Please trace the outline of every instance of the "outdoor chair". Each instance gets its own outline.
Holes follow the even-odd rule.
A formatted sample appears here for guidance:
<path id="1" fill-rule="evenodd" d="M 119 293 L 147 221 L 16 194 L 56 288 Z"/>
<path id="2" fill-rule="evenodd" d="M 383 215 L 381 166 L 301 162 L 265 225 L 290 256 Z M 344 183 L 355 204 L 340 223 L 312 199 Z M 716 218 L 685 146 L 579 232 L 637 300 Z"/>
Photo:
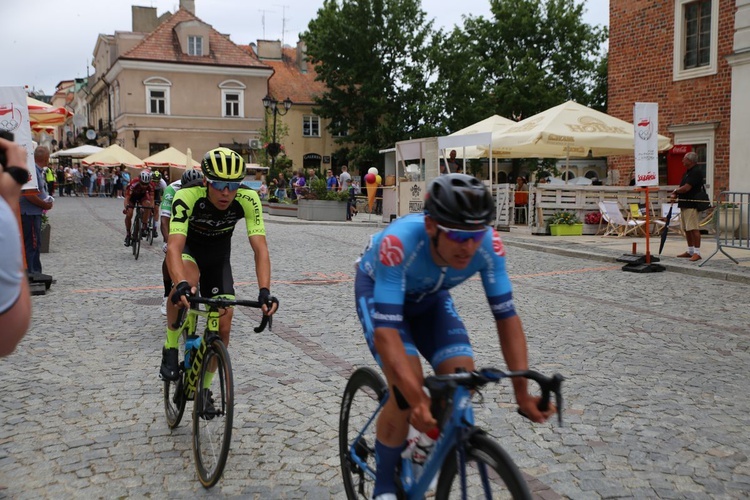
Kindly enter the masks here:
<path id="1" fill-rule="evenodd" d="M 599 206 L 603 221 L 605 221 L 607 225 L 602 236 L 606 236 L 613 235 L 619 237 L 631 235 L 645 234 L 643 227 L 645 224 L 645 220 L 635 220 L 629 217 L 626 220 L 623 216 L 619 203 L 616 201 L 600 201 Z"/>
<path id="2" fill-rule="evenodd" d="M 677 203 L 672 204 L 666 203 L 661 204 L 661 217 L 654 221 L 657 226 L 657 230 L 656 234 L 661 234 L 667 224 L 667 218 L 671 204 L 672 206 L 672 214 L 668 224 L 667 232 L 683 235 L 680 222 L 680 209 L 677 205 Z"/>

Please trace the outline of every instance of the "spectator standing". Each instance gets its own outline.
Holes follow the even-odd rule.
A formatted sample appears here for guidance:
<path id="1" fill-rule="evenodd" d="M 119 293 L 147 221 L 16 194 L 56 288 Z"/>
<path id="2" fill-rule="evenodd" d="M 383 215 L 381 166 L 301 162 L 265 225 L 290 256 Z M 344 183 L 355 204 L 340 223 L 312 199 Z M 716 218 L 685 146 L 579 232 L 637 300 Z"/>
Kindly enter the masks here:
<path id="1" fill-rule="evenodd" d="M 298 174 L 296 170 L 292 172 L 292 176 L 290 180 L 290 187 L 291 189 L 290 196 L 292 200 L 295 200 L 297 197 L 296 189 L 298 180 Z"/>
<path id="2" fill-rule="evenodd" d="M 31 316 L 31 299 L 28 282 L 23 270 L 23 261 L 21 236 L 17 230 L 18 220 L 13 207 L 19 206 L 21 195 L 21 188 L 28 178 L 28 171 L 26 167 L 26 148 L 0 137 L 0 149 L 5 152 L 7 165 L 0 165 L 0 227 L 4 228 L 0 232 L 0 323 L 2 327 L 2 335 L 0 335 L 0 356 L 6 356 L 12 353 L 28 329 Z"/>
<path id="3" fill-rule="evenodd" d="M 268 189 L 266 185 L 265 180 L 261 180 L 261 185 L 259 189 L 259 195 L 261 200 L 266 200 L 268 191 Z"/>
<path id="4" fill-rule="evenodd" d="M 57 180 L 58 194 L 60 197 L 65 196 L 63 192 L 65 187 L 65 171 L 64 167 L 59 163 L 56 172 Z"/>
<path id="5" fill-rule="evenodd" d="M 276 197 L 281 201 L 285 200 L 286 194 L 286 186 L 287 188 L 286 180 L 284 176 L 283 172 L 279 172 L 278 176 L 276 193 Z"/>
<path id="6" fill-rule="evenodd" d="M 345 164 L 341 168 L 341 173 L 339 177 L 340 190 L 347 192 L 351 183 L 351 176 L 348 172 L 348 168 Z"/>
<path id="7" fill-rule="evenodd" d="M 45 179 L 47 186 L 48 193 L 53 194 L 54 192 L 54 187 L 56 176 L 55 172 L 50 165 L 45 168 Z"/>
<path id="8" fill-rule="evenodd" d="M 457 156 L 456 150 L 451 150 L 449 155 L 448 164 L 448 173 L 460 173 L 461 168 L 456 159 L 456 154 Z"/>
<path id="9" fill-rule="evenodd" d="M 338 182 L 331 169 L 328 169 L 327 172 L 326 176 L 327 176 L 326 182 L 327 190 L 330 191 L 337 191 L 338 189 Z"/>
<path id="10" fill-rule="evenodd" d="M 296 182 L 294 184 L 295 188 L 293 191 L 295 194 L 295 199 L 305 195 L 306 188 L 305 175 L 301 174 L 296 178 Z"/>
<path id="11" fill-rule="evenodd" d="M 307 182 L 308 185 L 312 185 L 313 182 L 318 179 L 314 169 L 310 168 L 312 169 L 308 169 L 308 173 Z"/>
<path id="12" fill-rule="evenodd" d="M 519 223 L 526 223 L 526 210 L 523 210 L 527 207 L 529 198 L 529 190 L 526 178 L 522 176 L 518 176 L 516 180 L 516 189 L 514 195 L 514 202 L 516 222 Z"/>
<path id="13" fill-rule="evenodd" d="M 698 211 L 695 204 L 696 196 L 700 192 L 704 182 L 703 174 L 700 168 L 696 168 L 698 157 L 695 152 L 688 152 L 683 158 L 683 164 L 687 169 L 678 188 L 672 192 L 672 202 L 677 197 L 680 210 L 680 219 L 681 229 L 684 231 L 688 247 L 686 252 L 678 255 L 679 258 L 687 258 L 691 261 L 701 260 L 700 250 L 701 238 L 698 215 Z"/>
<path id="14" fill-rule="evenodd" d="M 42 267 L 40 258 L 41 248 L 41 221 L 43 212 L 52 208 L 54 199 L 48 194 L 42 175 L 43 168 L 48 165 L 50 152 L 46 146 L 38 146 L 34 152 L 34 156 L 38 194 L 32 194 L 21 197 L 20 206 L 25 252 L 28 272 L 33 273 L 42 273 Z"/>

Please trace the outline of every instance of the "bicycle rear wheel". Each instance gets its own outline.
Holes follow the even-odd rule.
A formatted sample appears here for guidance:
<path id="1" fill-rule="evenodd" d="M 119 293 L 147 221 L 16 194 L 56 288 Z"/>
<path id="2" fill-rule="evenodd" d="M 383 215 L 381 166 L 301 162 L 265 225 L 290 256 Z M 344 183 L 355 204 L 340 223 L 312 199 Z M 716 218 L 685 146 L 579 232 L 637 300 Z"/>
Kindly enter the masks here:
<path id="1" fill-rule="evenodd" d="M 193 410 L 193 448 L 196 467 L 200 481 L 204 487 L 209 488 L 216 484 L 222 475 L 228 455 L 231 439 L 234 401 L 233 394 L 233 380 L 230 360 L 226 348 L 219 338 L 214 338 L 207 347 L 200 372 Z M 216 368 L 212 375 L 210 370 Z"/>
<path id="2" fill-rule="evenodd" d="M 464 447 L 466 464 L 466 498 L 521 499 L 532 499 L 528 487 L 519 470 L 505 450 L 487 435 L 482 432 L 477 432 L 469 438 Z M 436 493 L 436 499 L 441 500 L 462 498 L 461 477 L 459 471 L 457 453 L 455 447 L 449 454 L 444 463 L 439 476 Z"/>
<path id="3" fill-rule="evenodd" d="M 340 412 L 339 427 L 339 452 L 345 490 L 349 500 L 361 498 L 368 499 L 372 498 L 374 483 L 374 478 L 368 474 L 354 462 L 350 454 L 350 448 L 354 444 L 355 452 L 359 458 L 365 462 L 368 469 L 372 471 L 376 470 L 375 457 L 375 421 L 369 426 L 366 433 L 358 437 L 371 417 L 375 415 L 386 393 L 387 387 L 381 376 L 370 368 L 364 367 L 356 370 L 349 379 L 343 395 Z"/>
<path id="4" fill-rule="evenodd" d="M 132 240 L 133 250 L 133 254 L 136 260 L 138 259 L 139 255 L 141 239 L 141 222 L 137 213 L 135 220 L 133 223 L 133 233 Z"/>

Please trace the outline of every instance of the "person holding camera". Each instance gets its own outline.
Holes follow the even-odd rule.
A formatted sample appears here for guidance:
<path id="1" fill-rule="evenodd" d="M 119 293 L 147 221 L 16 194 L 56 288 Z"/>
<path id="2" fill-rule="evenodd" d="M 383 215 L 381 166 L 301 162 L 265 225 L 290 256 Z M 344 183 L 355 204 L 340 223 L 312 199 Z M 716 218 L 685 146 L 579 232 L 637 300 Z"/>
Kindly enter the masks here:
<path id="1" fill-rule="evenodd" d="M 50 150 L 44 146 L 38 146 L 34 152 L 34 156 L 38 194 L 32 194 L 21 197 L 20 204 L 27 269 L 29 273 L 42 273 L 41 256 L 41 225 L 43 212 L 52 208 L 54 200 L 47 191 L 43 176 L 43 169 L 49 165 Z"/>
<path id="2" fill-rule="evenodd" d="M 26 149 L 5 138 L 0 137 L 0 227 L 4 228 L 0 233 L 0 322 L 3 326 L 0 338 L 0 356 L 6 356 L 12 353 L 28 329 L 31 316 L 31 299 L 28 282 L 23 271 L 22 243 L 19 231 L 15 229 L 20 223 L 13 209 L 18 206 L 21 196 L 21 187 L 28 179 L 28 171 L 26 167 Z"/>

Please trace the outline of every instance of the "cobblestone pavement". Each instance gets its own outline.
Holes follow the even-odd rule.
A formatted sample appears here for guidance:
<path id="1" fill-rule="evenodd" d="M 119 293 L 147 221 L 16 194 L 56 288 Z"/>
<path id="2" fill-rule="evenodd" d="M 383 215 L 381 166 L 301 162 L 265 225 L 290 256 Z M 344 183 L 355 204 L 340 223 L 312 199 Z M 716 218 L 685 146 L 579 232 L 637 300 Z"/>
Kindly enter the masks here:
<path id="1" fill-rule="evenodd" d="M 267 229 L 273 262 L 273 291 L 282 301 L 272 332 L 254 334 L 255 312 L 236 314 L 230 348 L 237 387 L 233 442 L 223 479 L 208 493 L 200 486 L 193 466 L 189 414 L 178 429 L 170 433 L 163 415 L 161 385 L 157 377 L 165 321 L 159 313 L 161 245 L 143 246 L 138 262 L 124 246 L 120 200 L 60 198 L 51 213 L 52 252 L 42 256 L 44 271 L 57 279 L 47 294 L 34 297 L 33 326 L 15 353 L 1 361 L 0 496 L 13 499 L 60 498 L 343 498 L 337 453 L 337 410 L 347 375 L 357 366 L 374 364 L 364 344 L 353 305 L 353 262 L 376 226 L 364 224 L 289 224 L 268 220 Z M 509 385 L 489 387 L 477 409 L 478 419 L 505 447 L 532 482 L 539 498 L 744 498 L 750 494 L 750 401 L 748 391 L 748 284 L 674 272 L 647 274 L 623 273 L 617 263 L 558 255 L 550 239 L 542 252 L 523 247 L 511 231 L 507 236 L 508 262 L 518 308 L 527 331 L 532 367 L 546 373 L 559 372 L 567 376 L 565 426 L 531 424 L 514 413 Z M 479 366 L 502 366 L 493 323 L 477 279 L 460 286 L 452 293 L 471 332 Z M 239 226 L 233 242 L 233 265 L 238 297 L 256 298 L 251 252 Z"/>

